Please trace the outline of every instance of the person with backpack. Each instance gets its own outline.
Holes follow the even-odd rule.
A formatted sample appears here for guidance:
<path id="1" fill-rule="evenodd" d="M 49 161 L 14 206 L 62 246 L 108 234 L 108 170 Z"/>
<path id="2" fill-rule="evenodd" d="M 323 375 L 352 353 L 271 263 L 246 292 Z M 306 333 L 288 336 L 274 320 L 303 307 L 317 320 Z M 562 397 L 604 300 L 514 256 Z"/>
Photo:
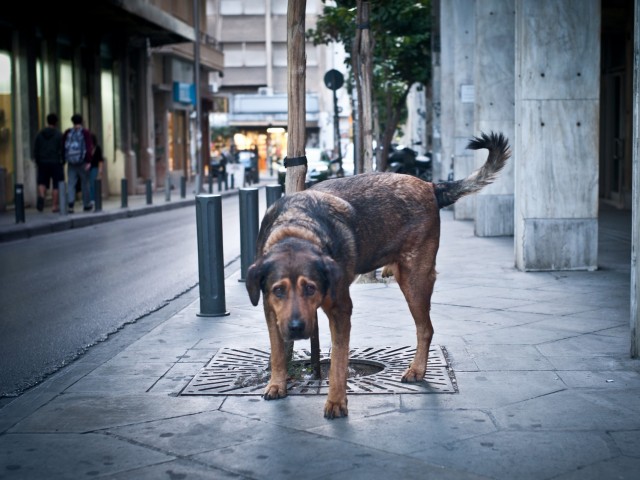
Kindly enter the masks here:
<path id="1" fill-rule="evenodd" d="M 79 179 L 81 183 L 81 187 L 84 211 L 90 211 L 92 208 L 90 198 L 90 188 L 89 183 L 93 144 L 89 130 L 83 127 L 83 119 L 81 115 L 77 113 L 71 117 L 73 127 L 65 131 L 62 142 L 64 155 L 64 160 L 68 166 L 68 209 L 69 213 L 73 213 L 76 194 L 75 185 Z"/>
<path id="2" fill-rule="evenodd" d="M 42 212 L 44 208 L 45 196 L 50 183 L 52 183 L 52 212 L 59 212 L 59 192 L 58 188 L 59 182 L 64 182 L 64 173 L 62 151 L 62 134 L 56 126 L 58 122 L 58 116 L 54 113 L 47 114 L 47 126 L 37 133 L 34 143 L 34 157 L 37 167 L 37 181 L 38 189 L 37 202 L 36 206 L 38 211 Z"/>

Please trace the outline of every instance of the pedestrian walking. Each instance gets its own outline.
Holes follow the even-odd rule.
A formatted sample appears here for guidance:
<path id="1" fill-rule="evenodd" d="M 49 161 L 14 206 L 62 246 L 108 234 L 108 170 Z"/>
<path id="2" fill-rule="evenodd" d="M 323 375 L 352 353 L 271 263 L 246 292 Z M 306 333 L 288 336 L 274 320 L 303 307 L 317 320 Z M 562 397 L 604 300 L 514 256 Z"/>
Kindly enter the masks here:
<path id="1" fill-rule="evenodd" d="M 47 115 L 47 126 L 40 130 L 36 136 L 34 144 L 34 157 L 37 167 L 37 187 L 38 191 L 36 208 L 39 212 L 43 211 L 45 202 L 46 192 L 52 182 L 52 212 L 59 212 L 59 192 L 58 188 L 59 182 L 64 182 L 64 174 L 62 148 L 62 134 L 57 127 L 58 117 L 54 112 Z"/>
<path id="2" fill-rule="evenodd" d="M 76 194 L 75 186 L 79 178 L 81 184 L 82 198 L 84 211 L 89 211 L 92 209 L 90 197 L 90 190 L 89 179 L 93 147 L 90 131 L 83 127 L 83 119 L 81 115 L 77 113 L 71 117 L 73 127 L 65 131 L 63 136 L 64 154 L 64 159 L 68 166 L 68 209 L 69 213 L 73 213 Z"/>

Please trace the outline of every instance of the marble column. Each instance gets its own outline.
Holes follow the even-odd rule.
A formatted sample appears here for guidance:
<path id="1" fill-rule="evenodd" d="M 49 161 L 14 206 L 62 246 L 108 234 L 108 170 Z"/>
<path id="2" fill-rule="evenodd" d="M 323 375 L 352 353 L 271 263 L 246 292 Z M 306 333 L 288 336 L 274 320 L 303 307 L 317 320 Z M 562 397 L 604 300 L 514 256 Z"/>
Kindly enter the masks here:
<path id="1" fill-rule="evenodd" d="M 598 186 L 600 51 L 600 31 L 601 21 L 600 0 L 516 0 L 515 143 L 515 244 L 517 268 L 527 271 L 552 270 L 593 270 L 597 268 L 598 221 Z"/>
<path id="2" fill-rule="evenodd" d="M 454 62 L 453 85 L 455 89 L 454 106 L 454 137 L 453 141 L 454 167 L 454 179 L 466 178 L 474 169 L 474 152 L 466 149 L 470 137 L 474 135 L 474 104 L 475 100 L 474 87 L 474 55 L 476 38 L 474 10 L 476 4 L 476 0 L 453 0 L 453 54 Z M 476 197 L 472 195 L 461 199 L 454 204 L 454 218 L 460 220 L 474 219 Z"/>
<path id="3" fill-rule="evenodd" d="M 513 146 L 515 127 L 514 111 L 515 27 L 515 0 L 483 0 L 476 3 L 475 18 L 476 42 L 474 65 L 475 102 L 474 121 L 474 131 L 476 135 L 482 132 L 502 132 Z M 495 182 L 479 192 L 476 197 L 474 228 L 476 236 L 513 236 L 514 226 L 514 189 L 513 166 L 516 159 L 514 154 Z M 475 168 L 479 168 L 487 159 L 487 150 L 475 151 Z"/>
<path id="4" fill-rule="evenodd" d="M 446 180 L 451 167 L 451 158 L 453 154 L 454 124 L 454 106 L 455 90 L 453 82 L 454 65 L 453 46 L 454 31 L 453 26 L 453 3 L 449 0 L 441 0 L 440 5 L 440 116 L 439 122 L 440 148 L 440 156 L 435 160 L 439 162 L 434 171 L 434 181 Z"/>

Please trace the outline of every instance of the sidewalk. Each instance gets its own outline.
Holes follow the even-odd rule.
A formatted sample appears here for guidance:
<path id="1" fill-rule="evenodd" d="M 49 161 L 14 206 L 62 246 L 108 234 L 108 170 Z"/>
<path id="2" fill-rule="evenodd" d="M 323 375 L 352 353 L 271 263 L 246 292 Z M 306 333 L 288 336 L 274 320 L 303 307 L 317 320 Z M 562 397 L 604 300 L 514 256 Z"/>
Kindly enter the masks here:
<path id="1" fill-rule="evenodd" d="M 453 221 L 451 211 L 442 211 L 442 236 L 432 316 L 436 332 L 433 343 L 446 348 L 459 391 L 455 393 L 349 395 L 349 418 L 330 421 L 323 419 L 324 395 L 295 395 L 279 401 L 264 402 L 258 395 L 185 396 L 180 393 L 222 347 L 268 351 L 268 336 L 261 308 L 253 308 L 237 273 L 225 281 L 228 317 L 199 317 L 198 291 L 191 291 L 161 310 L 127 327 L 36 387 L 0 409 L 0 479 L 110 478 L 115 479 L 301 479 L 425 479 L 636 479 L 640 468 L 640 362 L 629 359 L 629 221 L 601 221 L 600 247 L 605 264 L 596 272 L 521 273 L 513 268 L 513 238 L 475 238 L 472 223 Z M 415 329 L 396 283 L 353 284 L 354 311 L 351 347 L 414 346 Z M 320 317 L 321 347 L 329 346 L 328 324 Z M 308 342 L 296 342 L 296 348 L 307 348 Z"/>
<path id="2" fill-rule="evenodd" d="M 151 204 L 147 204 L 146 194 L 139 195 L 129 195 L 127 199 L 127 207 L 122 208 L 122 200 L 120 196 L 111 196 L 102 200 L 102 210 L 98 212 L 92 211 L 86 212 L 82 211 L 82 202 L 76 202 L 75 213 L 69 214 L 51 213 L 51 205 L 46 205 L 44 212 L 38 212 L 34 205 L 25 209 L 25 223 L 16 223 L 16 214 L 13 208 L 4 212 L 0 212 L 0 243 L 65 230 L 84 227 L 114 220 L 170 210 L 194 205 L 195 197 L 195 183 L 187 183 L 184 199 L 180 195 L 180 187 L 172 189 L 168 200 L 164 190 L 153 192 Z M 277 184 L 277 178 L 262 174 L 259 184 L 247 185 L 247 188 Z M 224 196 L 238 194 L 238 188 L 220 190 L 215 180 L 212 187 L 212 193 Z M 208 183 L 204 182 L 204 193 L 209 193 Z"/>

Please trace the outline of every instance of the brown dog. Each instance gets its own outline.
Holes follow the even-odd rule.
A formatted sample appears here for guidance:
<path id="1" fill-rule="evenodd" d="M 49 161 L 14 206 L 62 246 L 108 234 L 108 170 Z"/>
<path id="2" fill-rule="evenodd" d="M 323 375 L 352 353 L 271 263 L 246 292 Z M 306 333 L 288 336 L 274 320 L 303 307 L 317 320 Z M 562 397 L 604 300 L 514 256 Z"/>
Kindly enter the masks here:
<path id="1" fill-rule="evenodd" d="M 268 210 L 262 222 L 258 238 L 256 262 L 248 268 L 246 284 L 252 304 L 258 305 L 261 290 L 271 346 L 271 377 L 263 396 L 267 400 L 285 397 L 287 390 L 286 343 L 310 337 L 317 321 L 317 309 L 321 306 L 329 320 L 332 342 L 328 396 L 323 413 L 328 419 L 348 415 L 346 389 L 352 303 L 348 289 L 357 274 L 369 272 L 384 266 L 394 275 L 407 301 L 417 329 L 417 350 L 414 358 L 402 377 L 403 382 L 421 381 L 425 375 L 429 349 L 434 331 L 430 317 L 430 303 L 436 277 L 435 262 L 439 245 L 440 227 L 439 209 L 452 204 L 462 197 L 475 192 L 492 182 L 511 154 L 507 141 L 500 133 L 472 138 L 468 149 L 489 149 L 489 155 L 485 164 L 465 180 L 433 184 L 404 174 L 372 173 L 325 181 L 308 190 L 283 197 Z"/>

